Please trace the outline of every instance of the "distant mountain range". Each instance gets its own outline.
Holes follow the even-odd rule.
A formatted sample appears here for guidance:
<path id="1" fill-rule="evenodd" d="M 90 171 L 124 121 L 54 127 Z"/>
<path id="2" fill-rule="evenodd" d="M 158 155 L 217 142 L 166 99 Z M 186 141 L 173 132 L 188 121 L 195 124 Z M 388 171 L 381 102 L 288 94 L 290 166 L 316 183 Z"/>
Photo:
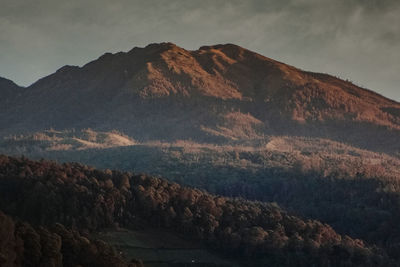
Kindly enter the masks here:
<path id="1" fill-rule="evenodd" d="M 0 136 L 41 131 L 51 128 L 58 130 L 91 128 L 100 131 L 119 130 L 138 141 L 155 140 L 173 141 L 179 139 L 221 144 L 226 143 L 261 140 L 267 135 L 306 136 L 328 138 L 371 150 L 396 154 L 400 149 L 400 104 L 371 91 L 326 74 L 307 72 L 271 59 L 233 44 L 206 46 L 194 51 L 185 50 L 171 43 L 149 44 L 144 48 L 133 48 L 130 52 L 108 53 L 82 67 L 66 66 L 26 88 L 21 88 L 9 80 L 0 79 L 1 104 L 0 113 Z"/>

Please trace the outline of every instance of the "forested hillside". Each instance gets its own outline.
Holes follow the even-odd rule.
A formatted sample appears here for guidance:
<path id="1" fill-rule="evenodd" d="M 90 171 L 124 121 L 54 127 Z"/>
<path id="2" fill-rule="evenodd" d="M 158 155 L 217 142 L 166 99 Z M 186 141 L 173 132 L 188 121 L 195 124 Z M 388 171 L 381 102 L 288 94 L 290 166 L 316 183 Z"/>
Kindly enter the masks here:
<path id="1" fill-rule="evenodd" d="M 67 229 L 63 225 L 58 223 L 50 227 L 46 227 L 42 226 L 34 227 L 28 223 L 13 219 L 0 211 L 0 266 L 4 267 L 19 266 L 71 266 L 95 266 L 138 267 L 143 266 L 139 261 L 133 260 L 127 264 L 116 251 L 108 244 L 99 240 L 92 240 L 88 235 L 84 236 L 77 231 Z"/>
<path id="2" fill-rule="evenodd" d="M 28 137 L 20 137 L 3 142 L 4 152 L 17 154 L 22 153 L 38 159 L 49 158 L 64 162 L 76 160 L 97 167 L 147 173 L 164 177 L 181 184 L 203 189 L 215 194 L 232 197 L 241 197 L 252 200 L 275 202 L 293 214 L 319 220 L 332 226 L 339 233 L 362 239 L 387 249 L 393 256 L 397 257 L 400 245 L 400 233 L 395 226 L 400 223 L 399 209 L 400 175 L 399 171 L 400 159 L 387 155 L 359 149 L 345 144 L 324 139 L 283 137 L 268 137 L 265 143 L 256 145 L 218 146 L 210 144 L 201 144 L 190 142 L 162 143 L 147 143 L 104 149 L 84 149 L 80 150 L 54 149 L 68 143 L 71 137 L 60 138 L 60 134 L 50 137 L 55 133 L 48 132 L 44 138 L 33 139 Z"/>
<path id="3" fill-rule="evenodd" d="M 217 196 L 169 182 L 165 180 L 148 176 L 107 170 L 101 171 L 78 163 L 61 165 L 48 161 L 31 161 L 27 159 L 0 156 L 0 209 L 7 214 L 38 227 L 49 227 L 60 222 L 76 231 L 95 232 L 106 227 L 124 226 L 130 228 L 141 228 L 149 225 L 183 234 L 190 239 L 198 240 L 228 257 L 237 259 L 241 264 L 249 266 L 350 266 L 395 266 L 395 262 L 381 249 L 367 245 L 362 241 L 339 235 L 328 225 L 294 216 L 273 204 Z M 47 235 L 54 243 L 64 242 L 64 235 L 68 235 L 68 230 L 56 225 Z M 21 256 L 10 247 L 14 248 L 12 231 L 9 230 L 7 239 L 0 248 L 1 255 L 13 254 Z M 2 215 L 3 223 L 13 230 L 14 223 Z M 43 237 L 41 243 L 43 254 L 48 243 Z M 60 258 L 57 250 L 51 260 L 60 262 Z M 77 248 L 76 253 L 86 253 L 83 246 Z M 84 240 L 76 233 L 77 242 Z M 24 253 L 32 253 L 31 248 L 27 248 Z M 61 260 L 76 260 L 66 256 Z M 31 230 L 40 234 L 42 230 Z"/>

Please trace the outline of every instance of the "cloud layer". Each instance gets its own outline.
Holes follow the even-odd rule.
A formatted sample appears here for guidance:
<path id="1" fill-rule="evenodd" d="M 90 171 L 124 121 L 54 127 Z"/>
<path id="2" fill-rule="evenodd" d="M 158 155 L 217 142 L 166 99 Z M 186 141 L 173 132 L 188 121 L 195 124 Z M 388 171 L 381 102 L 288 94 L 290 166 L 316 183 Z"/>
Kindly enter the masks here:
<path id="1" fill-rule="evenodd" d="M 330 73 L 353 81 L 358 84 L 376 91 L 395 100 L 400 100 L 400 1 L 390 0 L 253 0 L 246 1 L 232 0 L 205 0 L 201 1 L 187 0 L 148 0 L 144 1 L 128 0 L 72 0 L 66 1 L 44 0 L 29 1 L 23 0 L 2 0 L 0 11 L 0 75 L 12 79 L 21 85 L 27 85 L 67 64 L 82 65 L 106 52 L 126 51 L 135 46 L 143 46 L 153 42 L 171 41 L 187 49 L 196 49 L 202 45 L 222 43 L 234 43 L 258 52 L 264 55 L 307 70 Z"/>

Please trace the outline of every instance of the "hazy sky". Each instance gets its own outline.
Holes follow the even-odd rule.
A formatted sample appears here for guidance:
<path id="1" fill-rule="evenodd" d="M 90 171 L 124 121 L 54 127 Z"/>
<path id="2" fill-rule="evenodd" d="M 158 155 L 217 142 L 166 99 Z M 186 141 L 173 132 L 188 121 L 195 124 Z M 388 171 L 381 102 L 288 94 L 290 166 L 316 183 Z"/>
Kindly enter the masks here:
<path id="1" fill-rule="evenodd" d="M 13 80 L 20 85 L 29 85 L 38 79 L 55 71 L 63 65 L 82 65 L 106 52 L 128 51 L 135 46 L 143 46 L 153 42 L 171 41 L 187 49 L 196 49 L 205 44 L 234 43 L 262 54 L 306 70 L 329 73 L 352 80 L 357 84 L 374 90 L 400 102 L 400 0 L 214 0 L 76 0 L 0 0 L 0 75 Z"/>

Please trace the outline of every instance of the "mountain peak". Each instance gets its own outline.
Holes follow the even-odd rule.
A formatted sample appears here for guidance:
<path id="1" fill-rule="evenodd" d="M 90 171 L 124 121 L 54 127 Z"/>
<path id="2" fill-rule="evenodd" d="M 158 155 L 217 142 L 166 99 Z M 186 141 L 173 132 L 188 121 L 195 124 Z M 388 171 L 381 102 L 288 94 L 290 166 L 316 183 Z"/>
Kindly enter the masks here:
<path id="1" fill-rule="evenodd" d="M 69 72 L 74 70 L 78 70 L 79 68 L 79 66 L 70 65 L 66 65 L 60 68 L 55 72 L 60 73 L 64 73 Z"/>
<path id="2" fill-rule="evenodd" d="M 199 49 L 200 51 L 205 50 L 219 50 L 227 52 L 229 51 L 233 53 L 235 52 L 238 53 L 248 50 L 238 45 L 230 43 L 225 43 L 227 44 L 221 44 L 211 45 L 201 46 Z"/>
<path id="3" fill-rule="evenodd" d="M 13 104 L 14 100 L 18 98 L 24 89 L 24 88 L 19 86 L 12 81 L 8 79 L 1 77 L 0 78 L 0 95 L 1 93 L 0 102 L 0 110 L 6 109 L 11 105 Z"/>
<path id="4" fill-rule="evenodd" d="M 173 43 L 169 42 L 162 42 L 160 43 L 151 43 L 144 47 L 135 47 L 131 49 L 128 53 L 128 54 L 137 53 L 162 53 L 163 51 L 174 50 L 185 50 Z"/>
<path id="5" fill-rule="evenodd" d="M 154 48 L 166 48 L 171 49 L 169 48 L 174 48 L 178 47 L 177 45 L 171 42 L 162 42 L 160 43 L 154 43 L 148 44 L 145 48 L 149 49 Z"/>
<path id="6" fill-rule="evenodd" d="M 3 78 L 5 77 L 0 77 L 0 90 L 6 88 L 16 87 L 15 88 L 19 87 L 18 85 L 11 80 L 9 79 Z"/>

